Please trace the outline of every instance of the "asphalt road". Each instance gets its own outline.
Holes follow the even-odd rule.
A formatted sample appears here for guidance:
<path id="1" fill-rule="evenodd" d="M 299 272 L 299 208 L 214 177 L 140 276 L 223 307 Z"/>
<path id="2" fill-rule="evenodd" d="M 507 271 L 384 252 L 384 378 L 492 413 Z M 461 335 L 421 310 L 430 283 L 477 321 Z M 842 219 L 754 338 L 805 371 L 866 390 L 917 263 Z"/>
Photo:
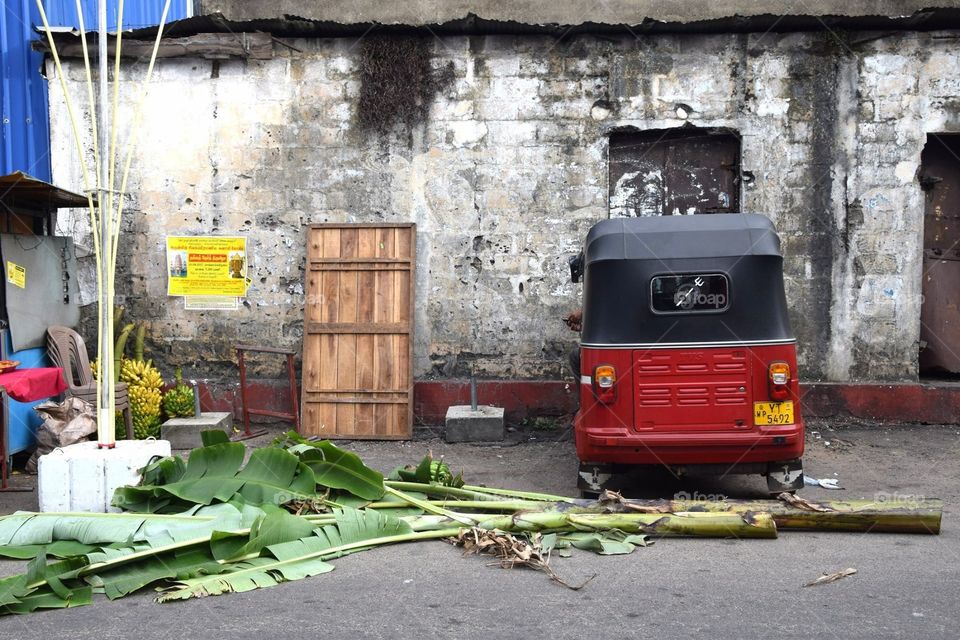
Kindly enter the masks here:
<path id="1" fill-rule="evenodd" d="M 960 430 L 956 427 L 855 425 L 830 429 L 822 423 L 810 425 L 805 468 L 810 476 L 839 478 L 847 491 L 803 490 L 808 498 L 941 497 L 945 502 L 944 526 L 940 536 L 782 532 L 780 539 L 755 541 L 663 539 L 628 556 L 602 557 L 585 552 L 552 560 L 553 569 L 571 584 L 593 578 L 581 591 L 570 590 L 531 570 L 491 567 L 487 558 L 467 557 L 443 542 L 428 542 L 375 550 L 336 560 L 333 573 L 257 591 L 161 605 L 148 592 L 113 602 L 100 599 L 92 606 L 0 619 L 0 638 L 221 638 L 308 637 L 343 638 L 597 638 L 956 638 L 960 636 L 960 549 L 956 517 L 960 494 Z M 407 443 L 353 443 L 349 445 L 370 464 L 386 471 L 399 464 L 417 461 L 429 448 L 465 473 L 470 482 L 574 495 L 576 463 L 572 445 L 559 431 L 518 431 L 511 446 L 448 445 L 426 433 Z M 628 494 L 669 497 L 679 492 L 762 498 L 765 482 L 758 477 L 677 480 L 664 473 L 642 476 Z M 28 493 L 0 494 L 0 513 L 35 507 L 35 497 Z M 807 588 L 800 586 L 822 574 L 853 566 L 859 573 L 830 584 Z M 19 572 L 22 563 L 0 562 L 0 575 Z"/>

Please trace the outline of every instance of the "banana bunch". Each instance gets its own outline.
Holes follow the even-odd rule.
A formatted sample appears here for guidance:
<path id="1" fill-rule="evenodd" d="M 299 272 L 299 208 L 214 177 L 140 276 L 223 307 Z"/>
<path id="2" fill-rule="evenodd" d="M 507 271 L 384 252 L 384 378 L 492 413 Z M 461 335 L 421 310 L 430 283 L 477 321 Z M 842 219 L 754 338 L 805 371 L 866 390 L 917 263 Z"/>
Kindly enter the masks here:
<path id="1" fill-rule="evenodd" d="M 163 385 L 163 381 L 159 370 L 152 365 L 152 360 L 139 360 L 124 358 L 121 361 L 120 372 L 120 380 L 127 383 L 130 386 L 140 386 L 157 389 L 162 389 Z"/>
<path id="2" fill-rule="evenodd" d="M 439 484 L 446 486 L 459 487 L 464 484 L 461 472 L 458 476 L 454 476 L 448 464 L 441 460 L 433 460 L 430 462 L 429 475 L 429 482 Z"/>
<path id="3" fill-rule="evenodd" d="M 154 367 L 151 360 L 139 360 L 123 358 L 120 365 L 120 380 L 128 384 L 128 394 L 134 426 L 135 438 L 142 439 L 159 436 L 159 427 L 161 423 L 161 410 L 163 379 L 158 369 Z"/>
<path id="4" fill-rule="evenodd" d="M 183 382 L 182 374 L 182 370 L 178 367 L 175 371 L 176 384 L 174 388 L 166 392 L 163 396 L 162 404 L 164 412 L 168 418 L 185 417 L 190 417 L 194 415 L 194 390 Z"/>
<path id="5" fill-rule="evenodd" d="M 437 484 L 457 488 L 462 487 L 464 483 L 462 471 L 455 476 L 448 464 L 441 459 L 437 460 L 433 458 L 432 451 L 428 453 L 416 468 L 409 466 L 395 469 L 389 478 L 391 479 L 428 484 Z"/>
<path id="6" fill-rule="evenodd" d="M 128 387 L 128 394 L 133 418 L 134 434 L 137 439 L 144 439 L 159 436 L 161 399 L 161 393 L 159 389 L 151 387 L 137 385 Z"/>

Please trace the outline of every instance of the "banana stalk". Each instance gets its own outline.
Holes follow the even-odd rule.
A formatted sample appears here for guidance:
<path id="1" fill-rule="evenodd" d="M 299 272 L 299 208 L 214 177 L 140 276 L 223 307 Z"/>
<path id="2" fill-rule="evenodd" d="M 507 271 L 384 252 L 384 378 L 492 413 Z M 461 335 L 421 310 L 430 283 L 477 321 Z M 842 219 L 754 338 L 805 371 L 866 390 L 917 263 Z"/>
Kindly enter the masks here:
<path id="1" fill-rule="evenodd" d="M 462 500 L 450 499 L 425 501 L 430 505 L 440 508 L 461 511 L 469 509 L 484 512 L 552 512 L 570 514 L 643 513 L 655 516 L 673 514 L 734 514 L 743 517 L 758 513 L 769 513 L 780 530 L 804 530 L 891 533 L 939 534 L 941 525 L 943 504 L 939 499 L 925 499 L 909 502 L 874 500 L 856 500 L 816 502 L 793 498 L 793 503 L 782 500 L 734 500 L 712 501 L 680 500 L 647 500 L 625 499 L 619 502 L 601 502 L 590 500 L 548 503 L 535 500 Z M 471 492 L 445 487 L 388 481 L 389 486 L 403 485 L 407 490 L 433 494 L 458 495 L 459 491 L 469 496 Z M 409 506 L 403 502 L 383 501 L 369 504 L 366 508 L 389 509 Z"/>
<path id="2" fill-rule="evenodd" d="M 790 496 L 787 500 L 735 500 L 707 501 L 685 500 L 646 500 L 626 499 L 616 502 L 579 501 L 576 506 L 556 505 L 569 511 L 586 513 L 602 511 L 660 513 L 733 513 L 742 515 L 760 512 L 769 513 L 780 530 L 809 530 L 858 532 L 939 534 L 944 503 L 938 499 L 919 499 L 915 501 L 854 500 L 840 501 L 810 501 Z"/>
<path id="3" fill-rule="evenodd" d="M 113 372 L 114 382 L 120 382 L 121 365 L 124 355 L 127 341 L 131 332 L 135 328 L 135 323 L 129 323 L 123 327 L 116 339 L 114 347 L 113 359 L 114 363 Z"/>
<path id="4" fill-rule="evenodd" d="M 492 503 L 502 501 L 504 497 L 500 495 L 463 488 L 459 488 L 440 484 L 385 480 L 384 485 L 403 491 L 410 491 L 425 494 L 436 497 L 446 497 L 478 501 L 487 501 Z M 559 500 L 539 500 L 535 501 L 543 504 L 543 502 L 554 503 Z"/>
<path id="5" fill-rule="evenodd" d="M 146 325 L 142 323 L 137 327 L 137 331 L 135 335 L 134 348 L 134 359 L 142 361 L 144 360 L 144 348 Z"/>
<path id="6" fill-rule="evenodd" d="M 755 538 L 777 538 L 777 528 L 770 514 L 758 512 L 740 514 L 734 513 L 699 513 L 693 512 L 664 514 L 626 513 L 607 514 L 601 513 L 566 513 L 546 511 L 542 512 L 523 512 L 511 515 L 490 518 L 480 522 L 478 526 L 483 529 L 497 529 L 510 532 L 559 531 L 605 531 L 616 529 L 626 533 L 636 533 L 667 537 Z"/>

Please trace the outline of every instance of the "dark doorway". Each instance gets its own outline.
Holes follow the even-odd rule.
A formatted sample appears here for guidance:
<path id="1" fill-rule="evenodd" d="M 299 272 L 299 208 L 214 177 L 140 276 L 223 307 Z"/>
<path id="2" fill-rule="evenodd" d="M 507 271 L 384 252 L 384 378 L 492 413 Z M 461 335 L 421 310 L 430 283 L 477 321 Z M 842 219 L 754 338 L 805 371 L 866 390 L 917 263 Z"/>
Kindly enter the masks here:
<path id="1" fill-rule="evenodd" d="M 921 158 L 920 183 L 925 195 L 922 293 L 919 367 L 921 375 L 950 375 L 960 373 L 960 134 L 929 134 Z"/>
<path id="2" fill-rule="evenodd" d="M 693 128 L 675 129 L 615 133 L 610 136 L 609 157 L 609 205 L 610 217 L 740 212 L 740 139 L 732 133 Z"/>

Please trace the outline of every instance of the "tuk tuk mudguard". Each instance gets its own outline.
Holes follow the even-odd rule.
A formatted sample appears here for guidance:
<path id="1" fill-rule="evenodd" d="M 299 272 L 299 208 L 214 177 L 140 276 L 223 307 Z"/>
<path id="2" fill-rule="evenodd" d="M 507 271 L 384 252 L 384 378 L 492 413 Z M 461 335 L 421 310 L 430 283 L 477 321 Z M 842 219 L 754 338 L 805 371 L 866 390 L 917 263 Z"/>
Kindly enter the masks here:
<path id="1" fill-rule="evenodd" d="M 585 465 L 612 465 L 755 465 L 766 470 L 767 480 L 781 488 L 802 486 L 802 470 L 797 474 L 804 446 L 804 427 L 800 410 L 795 341 L 787 314 L 779 240 L 769 219 L 755 214 L 672 216 L 606 220 L 594 226 L 587 237 L 582 260 L 584 289 L 583 328 L 581 337 L 580 408 L 574 420 L 577 455 Z M 706 277 L 726 277 L 724 305 L 693 311 L 654 309 L 651 299 L 653 278 L 680 278 L 695 284 Z M 786 398 L 772 399 L 770 389 L 770 363 L 785 363 L 790 371 Z M 792 401 L 792 418 L 781 424 L 764 424 L 755 413 L 762 406 L 782 405 Z M 592 374 L 602 364 L 616 370 L 615 388 L 600 397 Z M 777 470 L 786 464 L 789 472 Z"/>

